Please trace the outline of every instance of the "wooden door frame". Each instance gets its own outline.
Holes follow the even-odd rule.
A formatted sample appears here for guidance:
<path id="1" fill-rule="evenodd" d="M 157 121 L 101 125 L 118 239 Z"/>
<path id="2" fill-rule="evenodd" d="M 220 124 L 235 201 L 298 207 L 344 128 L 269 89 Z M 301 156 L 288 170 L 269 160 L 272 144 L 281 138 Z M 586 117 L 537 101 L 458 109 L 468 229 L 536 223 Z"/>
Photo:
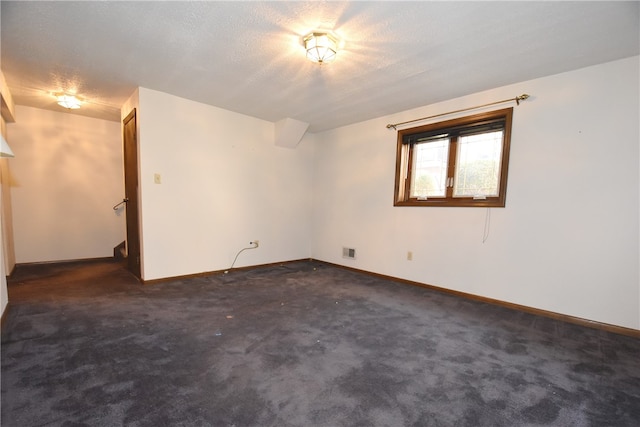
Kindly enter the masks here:
<path id="1" fill-rule="evenodd" d="M 139 202 L 138 197 L 139 193 L 138 162 L 137 125 L 136 109 L 134 108 L 126 117 L 123 121 L 123 138 L 124 168 L 126 208 L 126 230 L 127 252 L 127 268 L 137 277 L 141 280 L 141 257 L 139 211 Z"/>

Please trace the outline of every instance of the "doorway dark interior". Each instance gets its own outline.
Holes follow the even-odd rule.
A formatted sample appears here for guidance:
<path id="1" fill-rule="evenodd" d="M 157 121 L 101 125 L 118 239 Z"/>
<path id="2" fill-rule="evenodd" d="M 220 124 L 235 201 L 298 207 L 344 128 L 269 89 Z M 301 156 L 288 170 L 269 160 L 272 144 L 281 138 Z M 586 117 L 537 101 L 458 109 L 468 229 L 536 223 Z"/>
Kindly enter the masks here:
<path id="1" fill-rule="evenodd" d="M 136 109 L 133 109 L 123 121 L 124 166 L 125 178 L 126 216 L 127 256 L 127 267 L 136 277 L 141 278 L 140 252 L 138 198 L 139 187 L 138 182 L 137 128 Z"/>

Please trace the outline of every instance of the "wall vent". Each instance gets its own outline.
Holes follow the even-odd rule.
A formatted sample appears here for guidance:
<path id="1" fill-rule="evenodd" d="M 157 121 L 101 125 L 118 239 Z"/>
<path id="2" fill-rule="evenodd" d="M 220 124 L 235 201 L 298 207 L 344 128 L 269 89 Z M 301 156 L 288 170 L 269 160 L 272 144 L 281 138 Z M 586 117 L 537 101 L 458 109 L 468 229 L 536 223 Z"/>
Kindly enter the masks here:
<path id="1" fill-rule="evenodd" d="M 342 253 L 343 258 L 355 259 L 356 257 L 356 251 L 354 248 L 350 248 L 344 247 L 343 246 Z"/>

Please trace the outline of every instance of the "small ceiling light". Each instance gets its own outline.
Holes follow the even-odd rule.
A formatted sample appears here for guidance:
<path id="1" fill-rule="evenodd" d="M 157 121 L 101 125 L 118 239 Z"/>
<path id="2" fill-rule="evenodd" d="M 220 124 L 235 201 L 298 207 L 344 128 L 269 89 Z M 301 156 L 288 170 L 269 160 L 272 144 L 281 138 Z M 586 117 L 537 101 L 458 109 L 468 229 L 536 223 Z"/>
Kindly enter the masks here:
<path id="1" fill-rule="evenodd" d="M 334 60 L 337 53 L 338 45 L 338 39 L 332 35 L 324 32 L 313 32 L 303 38 L 304 45 L 307 53 L 307 58 L 314 62 L 316 62 L 320 64 L 330 62 Z"/>
<path id="2" fill-rule="evenodd" d="M 78 109 L 82 105 L 82 101 L 74 95 L 64 94 L 56 94 L 57 99 L 57 103 L 61 106 L 68 109 Z"/>

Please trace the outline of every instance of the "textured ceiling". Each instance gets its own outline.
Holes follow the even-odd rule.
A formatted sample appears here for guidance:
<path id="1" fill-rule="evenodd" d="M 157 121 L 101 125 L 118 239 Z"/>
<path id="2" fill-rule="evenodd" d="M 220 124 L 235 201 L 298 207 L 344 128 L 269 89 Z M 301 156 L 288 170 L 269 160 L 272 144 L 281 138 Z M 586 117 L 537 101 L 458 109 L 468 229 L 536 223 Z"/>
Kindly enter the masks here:
<path id="1" fill-rule="evenodd" d="M 639 2 L 324 2 L 237 2 L 206 1 L 202 2 L 15 2 L 1 1 L 1 67 L 16 104 L 61 110 L 50 93 L 70 90 L 86 98 L 87 104 L 75 113 L 112 120 L 120 120 L 120 107 L 138 86 L 153 89 L 274 122 L 290 117 L 310 124 L 309 131 L 316 132 L 409 109 L 483 90 L 640 54 Z M 335 62 L 320 66 L 305 59 L 300 37 L 317 28 L 333 30 L 344 42 Z"/>

